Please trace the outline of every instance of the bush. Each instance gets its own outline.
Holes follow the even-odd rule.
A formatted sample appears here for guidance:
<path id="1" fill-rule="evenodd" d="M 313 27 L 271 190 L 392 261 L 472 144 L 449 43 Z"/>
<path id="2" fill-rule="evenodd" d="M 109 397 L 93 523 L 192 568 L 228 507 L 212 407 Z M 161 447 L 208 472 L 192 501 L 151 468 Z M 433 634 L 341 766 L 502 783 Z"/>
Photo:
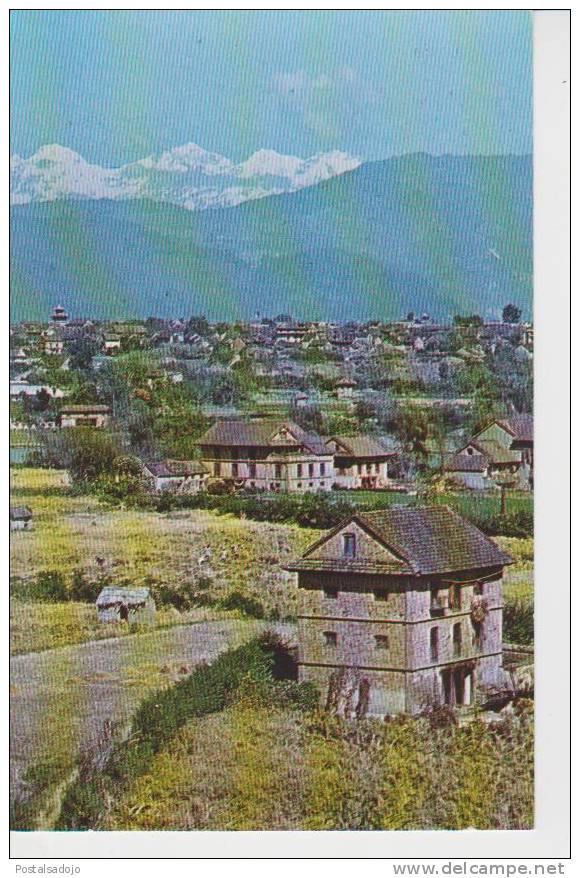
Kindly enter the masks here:
<path id="1" fill-rule="evenodd" d="M 59 571 L 41 571 L 35 578 L 27 579 L 16 579 L 12 580 L 11 585 L 14 596 L 24 601 L 33 601 L 60 602 L 69 600 L 69 594 L 64 577 Z"/>
<path id="2" fill-rule="evenodd" d="M 89 581 L 81 570 L 75 570 L 72 575 L 69 591 L 69 599 L 73 600 L 93 603 L 96 600 L 101 589 L 102 585 L 98 583 Z"/>
<path id="3" fill-rule="evenodd" d="M 254 618 L 263 619 L 265 615 L 265 611 L 263 605 L 253 597 L 244 595 L 240 592 L 234 591 L 223 600 L 221 605 L 224 609 L 231 610 L 239 610 L 245 615 Z"/>
<path id="4" fill-rule="evenodd" d="M 70 829 L 77 830 L 97 828 L 104 807 L 102 802 L 118 788 L 146 771 L 152 758 L 185 723 L 194 718 L 221 710 L 231 701 L 233 694 L 244 680 L 252 678 L 257 681 L 269 678 L 274 662 L 273 654 L 262 647 L 257 639 L 238 648 L 222 653 L 213 664 L 200 666 L 189 676 L 160 692 L 156 692 L 144 699 L 134 716 L 129 738 L 115 746 L 102 772 L 91 777 L 81 777 L 70 786 L 64 798 L 56 829 Z"/>
<path id="5" fill-rule="evenodd" d="M 519 598 L 513 599 L 506 599 L 503 612 L 503 626 L 504 640 L 511 643 L 525 645 L 532 645 L 534 641 L 534 610 L 533 603 Z"/>

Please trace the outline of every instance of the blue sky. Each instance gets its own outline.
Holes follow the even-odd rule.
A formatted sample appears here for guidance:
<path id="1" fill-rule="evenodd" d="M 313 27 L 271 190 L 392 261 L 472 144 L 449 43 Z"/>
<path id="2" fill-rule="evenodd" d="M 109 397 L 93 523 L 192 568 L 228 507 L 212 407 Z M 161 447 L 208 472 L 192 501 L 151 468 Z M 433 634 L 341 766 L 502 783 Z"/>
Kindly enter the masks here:
<path id="1" fill-rule="evenodd" d="M 262 147 L 302 157 L 337 148 L 371 161 L 407 152 L 454 153 L 529 153 L 532 148 L 532 14 L 525 11 L 373 12 L 17 11 L 11 13 L 11 151 L 27 157 L 43 144 L 58 143 L 80 152 L 89 161 L 113 167 L 190 141 L 239 161 Z"/>

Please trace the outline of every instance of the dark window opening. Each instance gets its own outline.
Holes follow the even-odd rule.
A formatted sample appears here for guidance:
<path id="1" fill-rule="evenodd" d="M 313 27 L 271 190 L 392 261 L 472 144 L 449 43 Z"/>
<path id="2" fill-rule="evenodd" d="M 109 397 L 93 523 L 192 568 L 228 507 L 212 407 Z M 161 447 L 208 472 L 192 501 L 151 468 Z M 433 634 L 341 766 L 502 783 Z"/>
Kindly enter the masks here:
<path id="1" fill-rule="evenodd" d="M 389 650 L 389 640 L 388 635 L 375 635 L 375 645 L 376 649 L 383 650 Z"/>
<path id="2" fill-rule="evenodd" d="M 354 558 L 356 554 L 356 543 L 355 534 L 348 533 L 343 535 L 343 553 L 344 557 L 350 558 Z"/>
<path id="3" fill-rule="evenodd" d="M 333 647 L 337 645 L 337 636 L 336 632 L 329 631 L 325 631 L 323 634 L 325 642 L 327 646 L 333 646 Z"/>
<path id="4" fill-rule="evenodd" d="M 461 623 L 456 623 L 453 627 L 453 647 L 454 655 L 456 656 L 460 655 L 462 646 L 462 638 Z"/>
<path id="5" fill-rule="evenodd" d="M 430 609 L 431 615 L 443 615 L 445 607 L 445 601 L 438 584 L 436 583 L 431 585 L 430 592 Z"/>
<path id="6" fill-rule="evenodd" d="M 338 588 L 328 586 L 330 587 L 324 587 L 323 592 L 324 590 L 324 598 L 335 599 L 338 597 Z"/>
<path id="7" fill-rule="evenodd" d="M 449 608 L 456 611 L 461 609 L 461 590 L 458 584 L 451 584 L 449 590 Z"/>
<path id="8" fill-rule="evenodd" d="M 437 627 L 432 627 L 430 631 L 430 655 L 432 661 L 437 661 L 439 657 L 439 631 Z"/>

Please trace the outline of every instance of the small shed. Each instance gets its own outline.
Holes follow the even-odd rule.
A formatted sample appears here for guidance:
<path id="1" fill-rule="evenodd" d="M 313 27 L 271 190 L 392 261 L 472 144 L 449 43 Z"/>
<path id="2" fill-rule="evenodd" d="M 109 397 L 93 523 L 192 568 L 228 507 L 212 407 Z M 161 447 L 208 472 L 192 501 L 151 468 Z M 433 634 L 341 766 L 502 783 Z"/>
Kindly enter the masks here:
<path id="1" fill-rule="evenodd" d="M 33 514 L 31 509 L 26 506 L 15 506 L 10 508 L 9 512 L 10 524 L 10 530 L 27 530 L 31 528 Z"/>
<path id="2" fill-rule="evenodd" d="M 104 622 L 114 622 L 123 621 L 149 624 L 154 620 L 155 612 L 155 603 L 148 588 L 128 588 L 112 586 L 104 587 L 98 597 L 96 603 L 99 621 Z"/>

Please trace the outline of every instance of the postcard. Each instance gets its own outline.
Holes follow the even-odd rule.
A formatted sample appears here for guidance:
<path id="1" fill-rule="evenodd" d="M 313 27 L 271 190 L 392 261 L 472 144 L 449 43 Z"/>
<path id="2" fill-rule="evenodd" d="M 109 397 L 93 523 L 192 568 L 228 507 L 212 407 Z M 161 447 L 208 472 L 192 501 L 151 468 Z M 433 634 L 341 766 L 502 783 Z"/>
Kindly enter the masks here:
<path id="1" fill-rule="evenodd" d="M 40 832 L 89 838 L 110 833 L 363 832 L 518 832 L 534 830 L 535 615 L 534 610 L 534 22 L 527 10 L 38 10 L 11 12 L 10 265 L 11 829 L 21 840 Z"/>

